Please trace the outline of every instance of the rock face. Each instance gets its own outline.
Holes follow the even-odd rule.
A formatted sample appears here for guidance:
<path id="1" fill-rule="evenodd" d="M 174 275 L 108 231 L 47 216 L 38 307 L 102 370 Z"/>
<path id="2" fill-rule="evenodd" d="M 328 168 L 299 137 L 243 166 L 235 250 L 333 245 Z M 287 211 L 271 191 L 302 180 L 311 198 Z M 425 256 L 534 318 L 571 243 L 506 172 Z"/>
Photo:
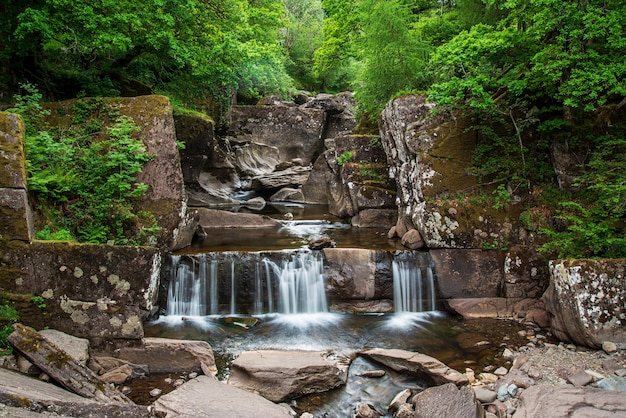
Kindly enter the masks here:
<path id="1" fill-rule="evenodd" d="M 543 297 L 547 309 L 552 315 L 552 331 L 557 338 L 583 345 L 599 347 L 606 341 L 626 344 L 626 329 L 623 324 L 626 319 L 625 303 L 626 299 L 626 291 L 624 287 L 624 280 L 626 272 L 626 259 L 605 260 L 563 260 L 550 262 L 550 285 Z"/>
<path id="2" fill-rule="evenodd" d="M 243 352 L 232 364 L 228 384 L 249 391 L 256 393 L 271 401 L 278 402 L 297 398 L 306 394 L 324 392 L 345 384 L 347 377 L 348 361 L 332 360 L 328 357 L 328 353 L 320 352 L 264 350 Z"/>
<path id="3" fill-rule="evenodd" d="M 142 171 L 137 174 L 137 181 L 148 186 L 147 193 L 133 203 L 137 211 L 146 211 L 153 214 L 160 228 L 155 241 L 147 244 L 176 249 L 190 245 L 191 235 L 185 232 L 195 230 L 192 217 L 187 214 L 187 201 L 176 140 L 177 141 L 171 105 L 167 97 L 155 95 L 127 98 L 105 99 L 106 104 L 123 116 L 129 116 L 140 129 L 138 136 L 142 141 L 148 153 L 154 155 L 153 159 L 145 164 Z M 53 127 L 62 127 L 70 124 L 77 98 L 66 101 L 48 104 L 51 112 L 45 121 Z"/>
<path id="4" fill-rule="evenodd" d="M 289 410 L 273 403 L 262 397 L 222 383 L 211 377 L 205 376 L 200 376 L 187 382 L 174 391 L 160 397 L 154 404 L 155 411 L 166 418 L 179 417 L 256 417 L 279 418 L 287 418 L 291 417 Z"/>
<path id="5" fill-rule="evenodd" d="M 466 385 L 469 382 L 467 376 L 455 370 L 450 368 L 443 363 L 432 357 L 419 353 L 396 349 L 387 349 L 373 348 L 358 353 L 397 371 L 404 371 L 430 380 L 436 384 L 441 384 L 452 383 L 458 386 Z"/>
<path id="6" fill-rule="evenodd" d="M 28 243 L 5 252 L 0 271 L 0 283 L 3 289 L 14 294 L 35 295 L 42 299 L 36 307 L 29 297 L 16 299 L 23 323 L 39 329 L 50 327 L 80 337 L 96 341 L 104 339 L 138 339 L 143 337 L 143 320 L 153 308 L 157 298 L 158 284 L 161 256 L 157 248 L 143 247 L 129 247 L 77 244 L 49 241 Z"/>
<path id="7" fill-rule="evenodd" d="M 328 280 L 327 294 L 332 300 L 352 301 L 365 301 L 385 299 L 393 299 L 393 286 L 391 272 L 391 255 L 386 252 L 374 250 L 341 248 L 327 248 L 323 250 L 325 261 L 325 274 Z"/>
<path id="8" fill-rule="evenodd" d="M 26 183 L 26 166 L 24 158 L 24 140 L 25 128 L 23 120 L 19 115 L 0 112 L 0 214 L 2 221 L 0 225 L 0 241 L 10 241 L 15 240 L 28 242 L 33 235 L 32 215 L 28 201 Z"/>
<path id="9" fill-rule="evenodd" d="M 490 197 L 484 200 L 484 195 L 493 196 L 494 186 L 478 185 L 476 178 L 466 172 L 472 165 L 472 152 L 476 145 L 476 137 L 465 132 L 472 122 L 444 111 L 436 115 L 431 112 L 436 105 L 427 102 L 424 96 L 412 95 L 397 98 L 390 102 L 381 114 L 380 123 L 381 141 L 388 159 L 390 175 L 396 182 L 398 211 L 395 226 L 389 230 L 389 237 L 399 237 L 403 245 L 412 249 L 428 249 L 432 252 L 441 296 L 446 299 L 463 298 L 502 298 L 516 300 L 539 297 L 548 286 L 547 260 L 534 250 L 542 239 L 534 231 L 538 228 L 529 228 L 518 220 L 524 209 L 514 195 L 508 204 L 498 204 Z M 478 310 L 474 310 L 473 315 L 480 315 Z"/>
<path id="10" fill-rule="evenodd" d="M 233 133 L 229 136 L 235 138 L 238 143 L 253 142 L 275 147 L 279 150 L 279 157 L 281 161 L 290 161 L 296 158 L 301 158 L 304 166 L 310 164 L 321 150 L 322 131 L 325 120 L 325 112 L 320 109 L 307 108 L 295 106 L 281 105 L 277 106 L 233 106 L 231 110 L 231 118 L 229 129 Z"/>
<path id="11" fill-rule="evenodd" d="M 521 403 L 513 415 L 514 418 L 566 417 L 582 416 L 580 417 L 617 417 L 626 415 L 626 405 L 624 401 L 624 392 L 620 391 L 605 390 L 590 388 L 558 387 L 547 385 L 537 385 L 526 389 L 520 397 Z"/>

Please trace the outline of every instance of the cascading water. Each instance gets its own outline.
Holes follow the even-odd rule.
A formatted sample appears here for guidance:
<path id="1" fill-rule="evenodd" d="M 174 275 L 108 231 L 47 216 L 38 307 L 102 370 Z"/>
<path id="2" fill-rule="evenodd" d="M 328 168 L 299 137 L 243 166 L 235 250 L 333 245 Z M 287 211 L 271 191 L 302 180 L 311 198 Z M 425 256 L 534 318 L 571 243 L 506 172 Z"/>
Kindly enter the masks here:
<path id="1" fill-rule="evenodd" d="M 264 261 L 270 266 L 278 281 L 279 312 L 285 314 L 328 312 L 323 276 L 323 261 L 320 253 L 298 252 L 289 259 L 282 262 L 280 266 L 269 260 Z"/>
<path id="2" fill-rule="evenodd" d="M 166 314 L 173 316 L 197 316 L 227 314 L 251 314 L 280 313 L 287 314 L 328 312 L 323 275 L 323 258 L 319 252 L 301 251 L 288 251 L 272 253 L 211 253 L 171 257 L 167 306 Z"/>
<path id="3" fill-rule="evenodd" d="M 395 313 L 435 311 L 435 287 L 430 258 L 427 253 L 421 253 L 405 251 L 396 253 L 392 264 Z"/>

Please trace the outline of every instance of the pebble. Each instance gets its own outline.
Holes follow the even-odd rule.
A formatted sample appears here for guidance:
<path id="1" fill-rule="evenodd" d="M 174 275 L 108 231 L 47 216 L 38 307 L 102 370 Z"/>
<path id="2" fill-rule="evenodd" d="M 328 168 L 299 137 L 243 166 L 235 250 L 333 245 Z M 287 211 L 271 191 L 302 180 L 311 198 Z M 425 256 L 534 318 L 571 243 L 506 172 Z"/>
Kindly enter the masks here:
<path id="1" fill-rule="evenodd" d="M 176 380 L 171 384 L 175 387 L 178 387 L 184 384 L 186 382 L 182 379 L 178 379 Z"/>
<path id="2" fill-rule="evenodd" d="M 125 395 L 129 394 L 132 390 L 129 386 L 123 386 L 120 388 L 120 392 Z"/>
<path id="3" fill-rule="evenodd" d="M 620 377 L 625 377 L 626 375 L 626 369 L 619 369 L 614 371 L 615 375 L 619 376 Z"/>
<path id="4" fill-rule="evenodd" d="M 173 379 L 168 377 L 169 378 L 165 378 L 164 381 L 166 384 L 170 384 L 170 386 L 173 382 Z"/>
<path id="5" fill-rule="evenodd" d="M 497 396 L 496 392 L 488 389 L 483 386 L 473 386 L 472 388 L 474 391 L 477 400 L 481 402 L 482 403 L 491 403 L 495 400 Z"/>
<path id="6" fill-rule="evenodd" d="M 617 346 L 615 343 L 608 341 L 606 341 L 602 343 L 602 349 L 607 353 L 613 353 L 617 351 Z"/>
<path id="7" fill-rule="evenodd" d="M 198 375 L 199 374 L 195 372 L 191 372 L 188 376 L 189 379 L 195 379 Z"/>
<path id="8" fill-rule="evenodd" d="M 585 372 L 586 371 L 578 369 L 573 372 L 567 375 L 567 380 L 575 386 L 578 387 L 586 386 L 593 381 L 593 377 Z"/>
<path id="9" fill-rule="evenodd" d="M 603 378 L 607 377 L 602 374 L 590 369 L 586 369 L 585 372 L 586 373 L 591 376 L 595 380 L 605 379 Z"/>
<path id="10" fill-rule="evenodd" d="M 498 367 L 494 372 L 495 375 L 500 376 L 505 376 L 508 372 L 507 368 L 503 367 Z"/>
<path id="11" fill-rule="evenodd" d="M 158 388 L 153 388 L 149 393 L 151 397 L 155 397 L 159 396 L 162 392 L 162 390 Z"/>
<path id="12" fill-rule="evenodd" d="M 512 351 L 510 349 L 506 348 L 505 348 L 502 355 L 505 359 L 509 360 L 513 359 L 514 355 Z"/>

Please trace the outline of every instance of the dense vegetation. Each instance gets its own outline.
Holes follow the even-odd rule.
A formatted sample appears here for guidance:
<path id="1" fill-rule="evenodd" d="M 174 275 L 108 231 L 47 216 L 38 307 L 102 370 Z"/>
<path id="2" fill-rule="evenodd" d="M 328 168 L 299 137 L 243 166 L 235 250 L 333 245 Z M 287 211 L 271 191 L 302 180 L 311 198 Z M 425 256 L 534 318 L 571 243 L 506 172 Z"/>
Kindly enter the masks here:
<path id="1" fill-rule="evenodd" d="M 496 185 L 497 196 L 506 201 L 514 195 L 529 206 L 544 205 L 557 214 L 548 221 L 550 242 L 543 249 L 561 257 L 626 256 L 625 218 L 626 214 L 626 108 L 626 2 L 619 0 L 140 0 L 117 1 L 111 0 L 7 0 L 0 5 L 0 96 L 9 102 L 23 82 L 31 82 L 49 99 L 89 96 L 114 96 L 158 92 L 170 96 L 175 103 L 203 110 L 216 105 L 224 110 L 234 95 L 245 101 L 269 94 L 287 95 L 298 89 L 332 92 L 351 88 L 356 94 L 360 112 L 375 121 L 386 102 L 395 96 L 409 92 L 422 92 L 438 103 L 439 110 L 451 108 L 475 121 L 473 128 L 478 141 L 473 172 L 482 183 Z M 558 187 L 549 157 L 556 146 L 579 157 L 579 176 L 571 187 Z"/>

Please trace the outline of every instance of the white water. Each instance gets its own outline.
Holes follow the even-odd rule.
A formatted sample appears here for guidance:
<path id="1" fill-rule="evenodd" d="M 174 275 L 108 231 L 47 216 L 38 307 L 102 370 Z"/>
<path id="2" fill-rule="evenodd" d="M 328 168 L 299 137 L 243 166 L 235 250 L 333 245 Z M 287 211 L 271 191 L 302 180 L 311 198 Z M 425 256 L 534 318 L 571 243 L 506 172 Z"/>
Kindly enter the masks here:
<path id="1" fill-rule="evenodd" d="M 188 256 L 183 260 L 181 256 L 173 256 L 168 293 L 167 316 L 194 316 L 215 315 L 227 313 L 231 315 L 277 313 L 290 314 L 327 312 L 328 308 L 326 299 L 323 272 L 323 259 L 321 254 L 307 251 L 285 252 L 282 261 L 276 262 L 255 253 L 247 253 L 244 260 L 236 254 L 222 254 L 212 253 Z M 254 288 L 249 301 L 238 300 L 239 287 L 246 287 L 240 282 L 242 271 L 249 268 L 248 284 Z M 250 312 L 241 312 L 239 305 L 249 306 Z M 220 310 L 220 299 L 223 305 Z"/>
<path id="2" fill-rule="evenodd" d="M 393 261 L 392 265 L 394 296 L 394 308 L 396 313 L 419 312 L 435 311 L 435 287 L 433 274 L 431 266 L 424 262 L 421 257 L 412 257 L 410 252 L 400 253 Z"/>
<path id="3" fill-rule="evenodd" d="M 328 312 L 323 275 L 323 259 L 319 253 L 303 252 L 292 253 L 291 259 L 285 260 L 279 265 L 267 259 L 264 260 L 270 267 L 278 281 L 279 308 L 277 312 L 285 314 L 312 313 Z"/>

